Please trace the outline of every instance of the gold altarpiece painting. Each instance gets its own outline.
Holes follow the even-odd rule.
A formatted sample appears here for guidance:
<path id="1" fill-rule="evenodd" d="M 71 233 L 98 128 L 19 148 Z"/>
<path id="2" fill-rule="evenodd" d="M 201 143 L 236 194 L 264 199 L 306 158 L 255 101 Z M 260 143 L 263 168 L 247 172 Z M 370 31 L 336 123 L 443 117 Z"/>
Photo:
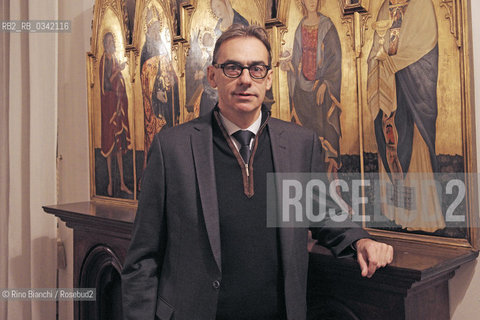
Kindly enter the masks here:
<path id="1" fill-rule="evenodd" d="M 216 39 L 233 23 L 262 25 L 266 27 L 272 44 L 273 85 L 264 102 L 274 116 L 313 129 L 318 135 L 324 152 L 327 175 L 333 180 L 351 172 L 363 177 L 373 174 L 389 182 L 381 187 L 376 195 L 383 200 L 379 209 L 384 223 L 379 226 L 363 222 L 374 234 L 463 246 L 475 245 L 478 210 L 476 202 L 474 121 L 473 115 L 469 5 L 467 0 L 140 0 L 97 0 L 95 4 L 90 51 L 87 55 L 88 103 L 89 108 L 91 196 L 96 200 L 121 202 L 134 205 L 141 192 L 142 173 L 146 165 L 146 155 L 155 134 L 208 113 L 216 105 L 217 93 L 206 82 L 206 68 L 210 64 Z M 368 217 L 373 209 L 367 202 L 361 208 L 361 215 Z M 437 181 L 434 185 L 422 186 L 414 184 L 418 181 Z M 460 185 L 449 185 L 453 177 L 464 185 L 464 197 Z M 341 194 L 348 206 L 349 192 Z M 364 187 L 362 194 L 369 197 L 368 188 Z"/>

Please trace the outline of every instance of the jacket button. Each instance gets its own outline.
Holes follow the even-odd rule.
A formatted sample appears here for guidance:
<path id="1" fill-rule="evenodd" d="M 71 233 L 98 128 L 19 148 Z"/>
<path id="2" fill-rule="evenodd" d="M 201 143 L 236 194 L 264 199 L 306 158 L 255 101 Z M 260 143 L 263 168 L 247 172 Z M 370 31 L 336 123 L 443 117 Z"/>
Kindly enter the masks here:
<path id="1" fill-rule="evenodd" d="M 220 281 L 216 280 L 214 281 L 213 281 L 212 285 L 214 289 L 219 289 L 220 287 Z"/>

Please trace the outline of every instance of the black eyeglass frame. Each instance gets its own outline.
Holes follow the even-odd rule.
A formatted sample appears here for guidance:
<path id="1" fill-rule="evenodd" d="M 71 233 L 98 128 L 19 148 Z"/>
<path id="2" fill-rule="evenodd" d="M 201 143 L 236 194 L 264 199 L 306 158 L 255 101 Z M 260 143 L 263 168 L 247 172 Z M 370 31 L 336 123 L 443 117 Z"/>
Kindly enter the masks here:
<path id="1" fill-rule="evenodd" d="M 229 78 L 239 78 L 242 74 L 244 69 L 247 69 L 251 78 L 254 79 L 258 80 L 263 79 L 268 75 L 268 71 L 271 70 L 271 66 L 263 64 L 263 63 L 258 64 L 253 64 L 248 66 L 244 66 L 238 63 L 230 62 L 229 62 L 221 64 L 215 63 L 211 64 L 216 68 L 221 68 L 225 76 Z M 240 72 L 237 76 L 233 76 L 229 75 L 225 72 L 225 66 L 227 66 L 228 65 L 233 65 L 237 66 L 241 68 Z M 255 67 L 257 66 L 261 66 L 266 68 L 265 76 L 261 77 L 257 77 L 253 76 L 251 71 L 250 68 Z"/>

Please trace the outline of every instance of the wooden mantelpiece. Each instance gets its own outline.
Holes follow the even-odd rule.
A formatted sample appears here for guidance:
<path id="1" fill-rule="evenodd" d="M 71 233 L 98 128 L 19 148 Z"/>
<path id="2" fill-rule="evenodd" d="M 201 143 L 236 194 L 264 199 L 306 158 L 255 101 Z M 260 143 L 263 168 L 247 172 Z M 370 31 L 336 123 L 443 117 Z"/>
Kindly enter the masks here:
<path id="1" fill-rule="evenodd" d="M 335 259 L 328 250 L 319 246 L 314 246 L 310 254 L 309 283 L 308 293 L 309 319 L 361 320 L 390 319 L 422 319 L 449 320 L 448 280 L 454 276 L 455 270 L 463 264 L 473 260 L 478 256 L 478 252 L 465 248 L 457 248 L 397 240 L 381 239 L 395 246 L 395 257 L 393 263 L 387 267 L 379 270 L 371 279 L 362 278 L 357 263 L 353 258 Z M 121 305 L 117 301 L 120 288 L 118 275 L 125 257 L 131 235 L 136 208 L 132 206 L 91 201 L 87 202 L 48 206 L 43 207 L 45 211 L 58 217 L 74 230 L 74 285 L 79 287 L 102 284 L 107 288 L 97 288 L 97 303 L 75 304 L 75 319 L 118 319 L 122 310 L 115 306 Z M 97 276 L 90 271 L 102 273 Z"/>
<path id="2" fill-rule="evenodd" d="M 448 284 L 448 280 L 454 276 L 455 270 L 465 263 L 473 260 L 478 256 L 478 252 L 465 248 L 443 247 L 407 241 L 380 239 L 394 246 L 395 253 L 393 262 L 385 268 L 378 270 L 371 279 L 362 278 L 358 264 L 354 259 L 335 259 L 326 248 L 314 246 L 310 255 L 309 284 L 309 309 L 312 315 L 312 319 L 349 319 L 381 320 L 385 319 L 432 320 L 450 319 Z M 325 316 L 345 308 L 353 316 L 341 318 Z"/>
<path id="3" fill-rule="evenodd" d="M 83 202 L 46 206 L 43 207 L 44 211 L 48 213 L 53 214 L 65 222 L 67 226 L 75 230 L 85 229 L 90 230 L 96 230 L 106 234 L 111 234 L 122 238 L 129 239 L 135 217 L 136 207 L 129 204 L 115 204 L 92 201 Z"/>
<path id="4" fill-rule="evenodd" d="M 74 302 L 74 308 L 75 320 L 91 320 L 122 319 L 120 293 L 121 293 L 120 276 L 121 267 L 124 261 L 131 236 L 136 209 L 133 205 L 111 204 L 92 201 L 58 205 L 46 206 L 42 208 L 48 213 L 53 214 L 65 222 L 67 226 L 73 229 L 74 235 L 74 286 L 89 288 L 95 287 L 97 291 L 97 302 Z"/>

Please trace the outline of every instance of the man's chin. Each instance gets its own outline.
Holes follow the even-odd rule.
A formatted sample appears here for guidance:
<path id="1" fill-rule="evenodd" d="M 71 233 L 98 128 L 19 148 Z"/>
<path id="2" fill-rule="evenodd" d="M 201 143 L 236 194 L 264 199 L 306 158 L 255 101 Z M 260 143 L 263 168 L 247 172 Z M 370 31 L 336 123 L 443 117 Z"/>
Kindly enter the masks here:
<path id="1" fill-rule="evenodd" d="M 247 113 L 251 113 L 256 112 L 259 108 L 260 110 L 261 105 L 256 104 L 249 102 L 251 103 L 239 103 L 235 104 L 235 109 L 240 112 Z"/>

